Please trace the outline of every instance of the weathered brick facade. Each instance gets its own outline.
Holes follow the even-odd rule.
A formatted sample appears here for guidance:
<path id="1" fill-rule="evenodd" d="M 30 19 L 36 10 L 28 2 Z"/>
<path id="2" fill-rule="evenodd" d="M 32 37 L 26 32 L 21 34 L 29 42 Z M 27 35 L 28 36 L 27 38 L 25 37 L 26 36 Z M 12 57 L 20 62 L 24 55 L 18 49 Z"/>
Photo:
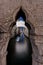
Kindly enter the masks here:
<path id="1" fill-rule="evenodd" d="M 15 23 L 15 17 L 21 6 L 22 8 L 22 9 L 24 12 L 26 16 L 26 20 L 28 24 L 30 24 L 31 27 L 30 36 L 31 43 L 33 52 L 32 57 L 32 65 L 43 65 L 43 0 L 0 0 L 0 31 L 1 29 L 4 33 L 0 35 L 1 39 L 0 37 L 0 65 L 6 65 L 6 60 L 7 50 L 6 52 L 8 44 L 8 43 L 11 36 L 12 24 L 14 21 Z"/>

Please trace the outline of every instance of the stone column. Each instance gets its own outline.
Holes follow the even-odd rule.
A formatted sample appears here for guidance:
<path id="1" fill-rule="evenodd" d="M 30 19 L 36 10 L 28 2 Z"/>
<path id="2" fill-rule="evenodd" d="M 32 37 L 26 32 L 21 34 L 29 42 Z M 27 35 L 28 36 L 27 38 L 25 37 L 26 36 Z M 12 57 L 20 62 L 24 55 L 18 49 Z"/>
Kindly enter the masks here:
<path id="1" fill-rule="evenodd" d="M 0 42 L 0 65 L 6 65 L 6 60 L 7 52 L 7 48 L 9 40 L 9 36 L 10 37 L 8 33 L 5 33 L 4 37 L 2 42 Z"/>
<path id="2" fill-rule="evenodd" d="M 5 53 L 0 55 L 1 57 L 1 61 L 0 65 L 6 65 L 6 58 L 7 52 L 5 52 Z"/>

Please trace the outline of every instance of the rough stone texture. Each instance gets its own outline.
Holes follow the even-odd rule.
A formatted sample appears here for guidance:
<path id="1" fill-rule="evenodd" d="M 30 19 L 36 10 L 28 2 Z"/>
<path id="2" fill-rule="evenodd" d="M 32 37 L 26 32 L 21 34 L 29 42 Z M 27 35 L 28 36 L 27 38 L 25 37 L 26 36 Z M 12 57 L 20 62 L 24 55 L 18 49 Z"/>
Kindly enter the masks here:
<path id="1" fill-rule="evenodd" d="M 6 52 L 8 44 L 8 43 L 11 36 L 12 24 L 14 21 L 15 23 L 15 17 L 20 8 L 21 6 L 22 8 L 25 13 L 27 19 L 26 20 L 29 25 L 30 23 L 31 29 L 30 34 L 30 38 L 32 46 L 33 52 L 32 57 L 32 59 L 33 57 L 32 62 L 33 60 L 32 65 L 43 65 L 43 0 L 0 0 L 0 30 L 4 32 L 3 34 L 0 34 L 0 65 L 6 65 L 6 60 L 7 50 Z"/>

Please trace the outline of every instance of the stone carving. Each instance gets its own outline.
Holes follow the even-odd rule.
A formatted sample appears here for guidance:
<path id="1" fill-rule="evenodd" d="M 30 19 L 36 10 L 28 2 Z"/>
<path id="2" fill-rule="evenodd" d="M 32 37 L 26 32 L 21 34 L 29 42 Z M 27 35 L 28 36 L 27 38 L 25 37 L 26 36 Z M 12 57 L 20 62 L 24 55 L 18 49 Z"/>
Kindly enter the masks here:
<path id="1" fill-rule="evenodd" d="M 0 32 L 4 32 L 2 33 L 0 33 L 0 65 L 6 65 L 6 61 L 7 49 L 8 44 L 9 40 L 11 37 L 11 32 L 13 27 L 12 26 L 13 23 L 15 23 L 15 17 L 21 6 L 24 12 L 25 12 L 26 18 L 27 23 L 31 26 L 30 37 L 32 47 L 33 51 L 32 57 L 32 59 L 33 57 L 32 62 L 33 60 L 32 65 L 36 64 L 34 65 L 43 65 L 43 47 L 42 49 L 43 45 L 43 4 L 42 0 L 36 0 L 38 1 L 34 0 L 31 1 L 27 0 L 18 0 L 20 1 L 15 0 L 11 0 L 7 1 L 8 0 L 4 1 L 6 0 L 0 0 Z M 13 15 L 12 13 L 13 11 Z"/>

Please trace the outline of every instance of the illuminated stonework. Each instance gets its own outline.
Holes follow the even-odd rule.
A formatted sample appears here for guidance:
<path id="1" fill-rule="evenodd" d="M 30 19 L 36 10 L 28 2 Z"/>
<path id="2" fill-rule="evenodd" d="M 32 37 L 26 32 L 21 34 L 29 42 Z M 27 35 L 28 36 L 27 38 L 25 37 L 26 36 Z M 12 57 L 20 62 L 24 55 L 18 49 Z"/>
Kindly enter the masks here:
<path id="1" fill-rule="evenodd" d="M 6 60 L 6 56 L 8 52 L 7 53 L 7 49 L 8 43 L 9 41 L 12 36 L 11 37 L 13 26 L 14 24 L 15 26 L 15 21 L 16 23 L 15 18 L 17 13 L 20 9 L 21 6 L 22 8 L 22 9 L 24 12 L 26 16 L 26 21 L 31 27 L 30 34 L 30 38 L 33 52 L 32 55 L 32 65 L 43 65 L 43 1 L 41 0 L 0 0 L 0 31 L 1 29 L 0 33 L 2 31 L 3 34 L 0 35 L 1 39 L 0 37 L 0 65 L 7 65 Z"/>

